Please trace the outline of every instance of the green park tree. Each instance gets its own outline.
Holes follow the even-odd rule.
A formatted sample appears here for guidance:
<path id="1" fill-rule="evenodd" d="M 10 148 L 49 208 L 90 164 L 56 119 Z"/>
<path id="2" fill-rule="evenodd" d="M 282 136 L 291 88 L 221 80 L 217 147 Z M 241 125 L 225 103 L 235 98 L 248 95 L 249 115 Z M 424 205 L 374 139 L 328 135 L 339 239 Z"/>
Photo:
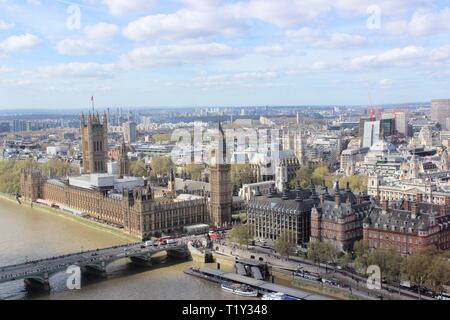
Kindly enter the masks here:
<path id="1" fill-rule="evenodd" d="M 155 176 L 162 176 L 167 175 L 169 171 L 173 164 L 171 158 L 168 156 L 159 156 L 152 158 L 151 163 L 152 171 L 152 175 Z"/>
<path id="2" fill-rule="evenodd" d="M 140 160 L 135 160 L 130 162 L 129 170 L 131 176 L 139 177 L 143 177 L 147 176 L 148 173 L 144 161 Z"/>
<path id="3" fill-rule="evenodd" d="M 278 253 L 283 257 L 289 257 L 289 255 L 293 254 L 297 245 L 295 241 L 295 235 L 293 231 L 287 230 L 283 230 L 275 242 L 275 249 L 277 253 Z"/>
<path id="4" fill-rule="evenodd" d="M 249 240 L 251 239 L 250 232 L 248 225 L 244 224 L 239 224 L 234 226 L 230 233 L 230 237 L 232 241 L 238 244 L 239 246 L 248 245 Z"/>

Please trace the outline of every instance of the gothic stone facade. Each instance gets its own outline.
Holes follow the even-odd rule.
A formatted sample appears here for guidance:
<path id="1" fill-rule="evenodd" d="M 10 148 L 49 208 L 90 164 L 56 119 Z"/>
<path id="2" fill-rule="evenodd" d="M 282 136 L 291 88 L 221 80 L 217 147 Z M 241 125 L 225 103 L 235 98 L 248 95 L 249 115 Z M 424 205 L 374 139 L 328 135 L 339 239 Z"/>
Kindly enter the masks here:
<path id="1" fill-rule="evenodd" d="M 107 171 L 107 164 L 106 166 L 108 147 L 107 133 L 108 131 L 107 118 L 105 114 L 102 121 L 98 113 L 96 114 L 89 114 L 86 120 L 83 114 L 81 115 L 80 122 L 81 122 L 80 131 L 82 142 L 83 166 L 85 173 L 103 173 Z"/>
<path id="2" fill-rule="evenodd" d="M 231 225 L 233 200 L 232 197 L 232 190 L 230 173 L 231 167 L 228 162 L 227 155 L 226 137 L 220 123 L 219 124 L 217 139 L 217 148 L 213 149 L 211 154 L 210 181 L 210 199 L 211 221 L 214 226 L 219 227 L 226 227 Z"/>
<path id="3" fill-rule="evenodd" d="M 129 190 L 125 190 L 122 194 L 104 192 L 105 190 L 84 189 L 69 185 L 67 181 L 55 180 L 47 180 L 43 178 L 39 171 L 23 170 L 21 177 L 21 183 L 22 197 L 34 201 L 41 199 L 63 206 L 83 212 L 101 222 L 111 224 L 120 227 L 129 234 L 145 239 L 163 232 L 168 233 L 182 229 L 186 225 L 209 223 L 209 214 L 207 198 L 197 199 L 177 202 L 173 199 L 156 199 L 150 186 Z"/>

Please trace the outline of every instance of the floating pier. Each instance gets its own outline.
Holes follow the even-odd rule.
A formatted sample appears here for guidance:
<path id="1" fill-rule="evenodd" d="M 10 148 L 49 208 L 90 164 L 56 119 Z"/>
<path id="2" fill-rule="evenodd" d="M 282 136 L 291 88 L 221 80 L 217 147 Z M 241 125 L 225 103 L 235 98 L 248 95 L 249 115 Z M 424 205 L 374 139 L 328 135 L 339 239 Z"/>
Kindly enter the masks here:
<path id="1" fill-rule="evenodd" d="M 191 268 L 184 271 L 187 274 L 199 277 L 213 282 L 220 283 L 227 281 L 247 285 L 257 290 L 261 293 L 273 293 L 280 292 L 292 297 L 302 300 L 334 300 L 334 299 L 326 296 L 308 292 L 297 289 L 284 286 L 244 276 L 234 273 L 227 272 L 220 270 L 208 268 Z"/>

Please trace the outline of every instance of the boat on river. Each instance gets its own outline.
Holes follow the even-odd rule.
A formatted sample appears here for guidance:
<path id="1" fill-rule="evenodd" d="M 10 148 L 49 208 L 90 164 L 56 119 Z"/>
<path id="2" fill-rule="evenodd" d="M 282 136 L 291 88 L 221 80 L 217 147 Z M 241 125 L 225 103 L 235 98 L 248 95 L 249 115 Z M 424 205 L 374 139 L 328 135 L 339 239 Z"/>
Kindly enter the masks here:
<path id="1" fill-rule="evenodd" d="M 274 292 L 270 293 L 267 293 L 263 295 L 261 299 L 264 300 L 279 300 L 277 301 L 284 300 L 299 300 L 298 298 L 292 297 L 281 292 Z"/>
<path id="2" fill-rule="evenodd" d="M 222 290 L 241 296 L 248 297 L 257 297 L 258 295 L 258 290 L 254 289 L 251 287 L 246 285 L 230 282 L 223 282 L 221 286 Z"/>

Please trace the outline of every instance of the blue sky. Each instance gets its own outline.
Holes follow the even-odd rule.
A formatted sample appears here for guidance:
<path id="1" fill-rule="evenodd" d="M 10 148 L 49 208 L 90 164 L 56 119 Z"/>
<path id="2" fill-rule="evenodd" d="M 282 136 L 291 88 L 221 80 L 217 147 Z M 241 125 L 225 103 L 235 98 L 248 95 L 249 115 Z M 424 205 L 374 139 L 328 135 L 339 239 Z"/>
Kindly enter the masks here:
<path id="1" fill-rule="evenodd" d="M 0 108 L 71 108 L 89 106 L 91 96 L 95 94 L 97 107 L 165 106 L 330 105 L 376 104 L 423 101 L 450 97 L 450 1 L 416 0 L 203 0 L 89 0 L 68 1 L 48 0 L 0 0 Z"/>

